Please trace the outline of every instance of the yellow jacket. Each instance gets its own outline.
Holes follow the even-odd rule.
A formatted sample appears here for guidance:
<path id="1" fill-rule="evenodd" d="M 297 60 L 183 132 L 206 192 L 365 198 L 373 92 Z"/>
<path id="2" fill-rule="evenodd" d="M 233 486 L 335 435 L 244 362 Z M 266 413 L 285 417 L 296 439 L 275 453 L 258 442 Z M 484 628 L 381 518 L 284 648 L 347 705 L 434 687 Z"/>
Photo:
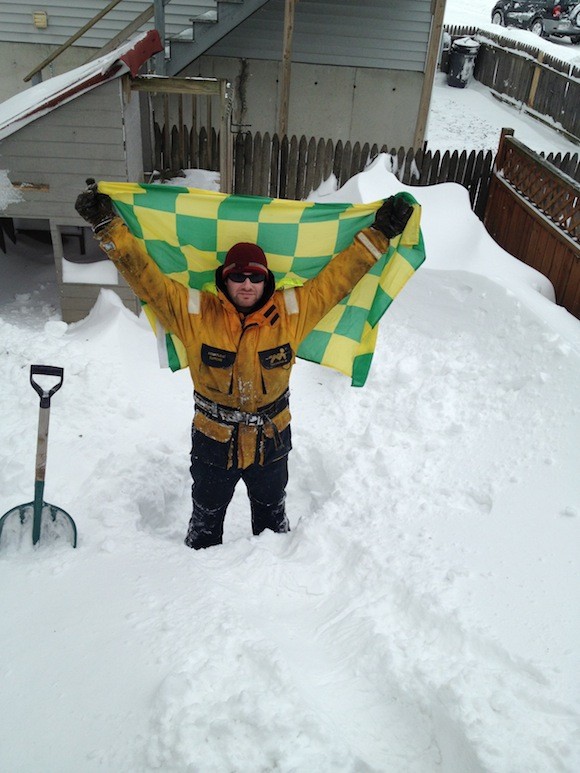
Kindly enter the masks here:
<path id="1" fill-rule="evenodd" d="M 363 275 L 374 265 L 377 255 L 386 251 L 389 241 L 375 229 L 366 229 L 354 239 L 353 244 L 333 259 L 317 276 L 300 287 L 275 291 L 273 274 L 269 276 L 260 308 L 247 314 L 240 313 L 230 300 L 221 276 L 221 267 L 216 273 L 217 294 L 190 289 L 163 274 L 118 217 L 97 234 L 101 246 L 139 298 L 148 303 L 166 330 L 177 335 L 186 349 L 189 367 L 195 390 L 206 401 L 249 414 L 260 414 L 261 409 L 274 403 L 281 410 L 262 425 L 217 420 L 198 408 L 194 420 L 194 456 L 198 447 L 201 458 L 219 466 L 244 468 L 254 463 L 267 464 L 290 451 L 290 414 L 286 400 L 281 399 L 288 388 L 290 374 L 298 346 L 325 314 L 348 294 Z"/>

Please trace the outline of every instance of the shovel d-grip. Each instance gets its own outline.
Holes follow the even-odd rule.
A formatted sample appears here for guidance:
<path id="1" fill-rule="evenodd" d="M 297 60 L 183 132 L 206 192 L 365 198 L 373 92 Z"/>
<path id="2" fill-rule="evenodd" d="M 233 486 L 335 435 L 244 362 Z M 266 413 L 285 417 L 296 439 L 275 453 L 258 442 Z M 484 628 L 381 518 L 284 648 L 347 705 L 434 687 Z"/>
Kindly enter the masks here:
<path id="1" fill-rule="evenodd" d="M 69 534 L 73 547 L 77 545 L 77 531 L 75 522 L 67 512 L 56 506 L 45 502 L 43 498 L 46 470 L 48 434 L 51 398 L 62 386 L 64 374 L 64 369 L 59 367 L 40 365 L 32 365 L 30 369 L 30 383 L 40 398 L 40 408 L 37 439 L 34 497 L 33 502 L 23 504 L 11 509 L 0 520 L 0 539 L 6 522 L 13 516 L 19 518 L 22 527 L 28 523 L 32 514 L 32 542 L 35 546 L 40 539 L 42 533 L 46 532 L 56 537 L 64 528 Z M 58 380 L 50 388 L 46 388 L 35 380 L 35 376 L 53 377 Z"/>

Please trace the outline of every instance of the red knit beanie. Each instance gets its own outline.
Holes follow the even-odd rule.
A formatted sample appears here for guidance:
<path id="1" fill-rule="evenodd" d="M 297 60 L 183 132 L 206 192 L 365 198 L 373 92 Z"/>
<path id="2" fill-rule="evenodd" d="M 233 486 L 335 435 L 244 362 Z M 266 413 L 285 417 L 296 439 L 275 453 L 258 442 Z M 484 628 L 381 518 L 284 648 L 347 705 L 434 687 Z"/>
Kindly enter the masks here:
<path id="1" fill-rule="evenodd" d="M 267 260 L 264 252 L 258 245 L 251 243 L 241 242 L 232 246 L 227 253 L 224 263 L 222 275 L 225 280 L 230 272 L 248 273 L 268 274 Z"/>

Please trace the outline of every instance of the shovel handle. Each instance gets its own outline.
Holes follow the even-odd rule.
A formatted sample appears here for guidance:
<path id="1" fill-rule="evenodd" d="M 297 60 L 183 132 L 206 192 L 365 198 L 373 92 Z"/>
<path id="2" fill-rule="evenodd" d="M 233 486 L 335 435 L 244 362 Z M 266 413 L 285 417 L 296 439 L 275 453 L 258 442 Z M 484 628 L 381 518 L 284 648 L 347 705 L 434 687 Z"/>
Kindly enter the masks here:
<path id="1" fill-rule="evenodd" d="M 40 408 L 49 408 L 52 396 L 61 388 L 63 381 L 64 369 L 60 367 L 40 365 L 31 365 L 30 372 L 30 383 L 40 397 Z M 48 391 L 44 390 L 42 386 L 34 380 L 34 375 L 40 375 L 51 376 L 61 379 Z"/>

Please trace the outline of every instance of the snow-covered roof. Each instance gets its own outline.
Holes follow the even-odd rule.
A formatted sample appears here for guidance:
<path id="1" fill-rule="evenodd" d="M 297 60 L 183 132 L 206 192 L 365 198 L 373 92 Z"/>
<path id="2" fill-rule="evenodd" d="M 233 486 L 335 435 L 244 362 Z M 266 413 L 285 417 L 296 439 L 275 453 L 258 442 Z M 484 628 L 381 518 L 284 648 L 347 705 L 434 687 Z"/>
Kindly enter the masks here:
<path id="1" fill-rule="evenodd" d="M 129 72 L 134 76 L 150 57 L 163 49 L 158 32 L 154 30 L 138 35 L 115 50 L 95 60 L 68 72 L 40 83 L 12 97 L 0 104 L 0 140 L 8 136 L 57 107 L 104 83 Z"/>

